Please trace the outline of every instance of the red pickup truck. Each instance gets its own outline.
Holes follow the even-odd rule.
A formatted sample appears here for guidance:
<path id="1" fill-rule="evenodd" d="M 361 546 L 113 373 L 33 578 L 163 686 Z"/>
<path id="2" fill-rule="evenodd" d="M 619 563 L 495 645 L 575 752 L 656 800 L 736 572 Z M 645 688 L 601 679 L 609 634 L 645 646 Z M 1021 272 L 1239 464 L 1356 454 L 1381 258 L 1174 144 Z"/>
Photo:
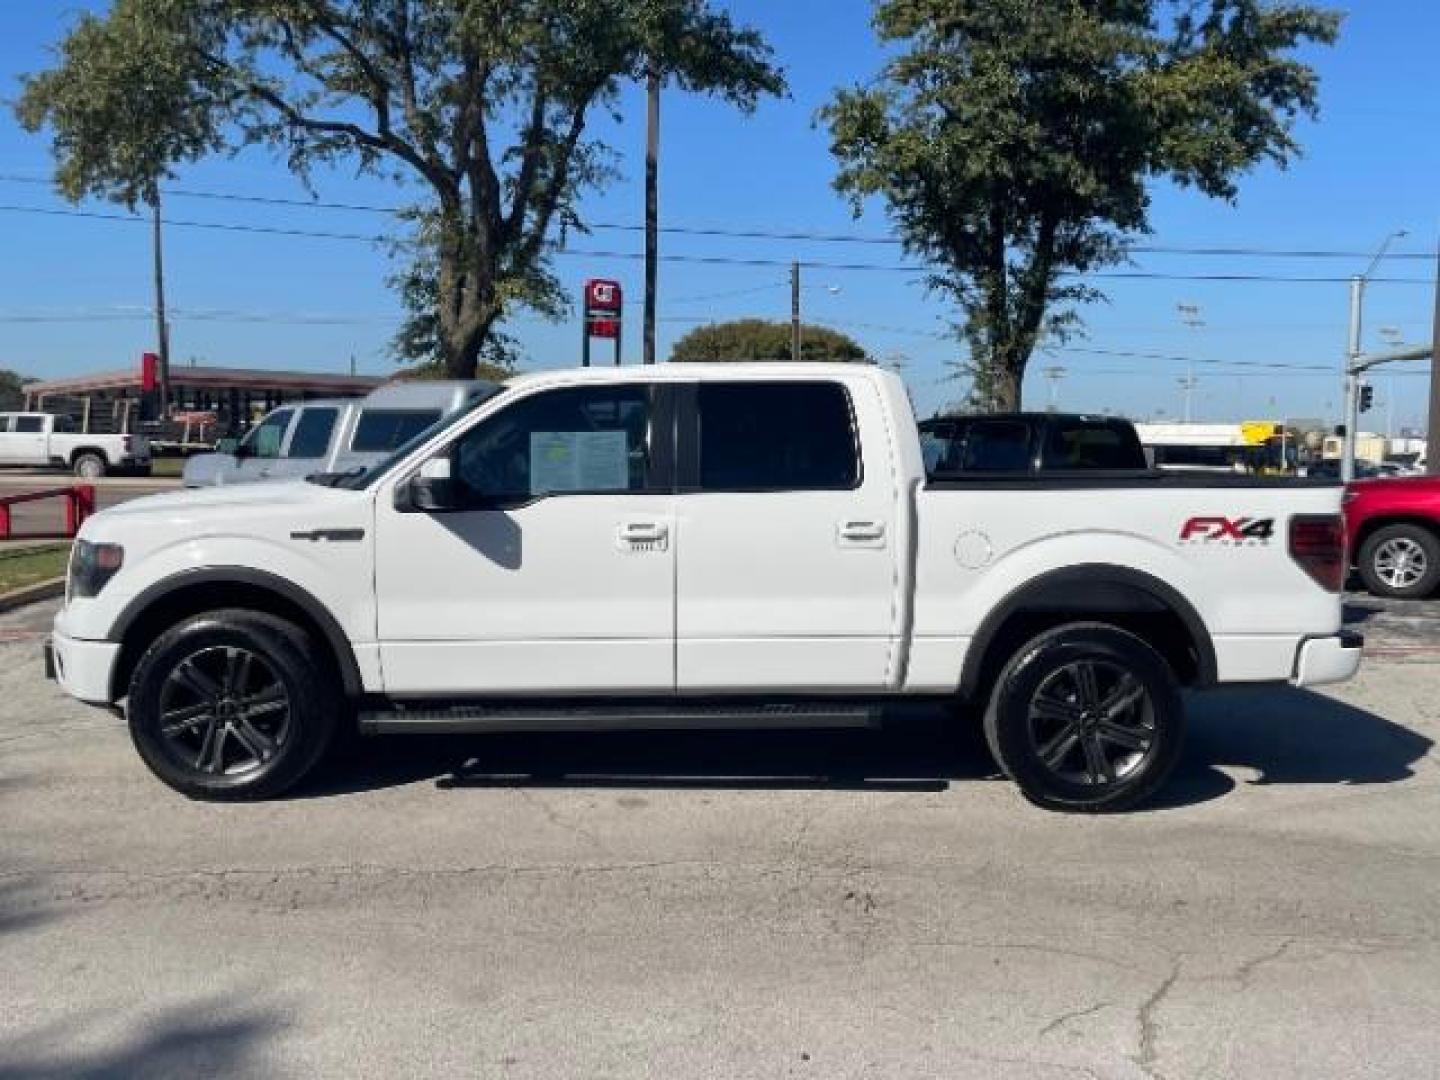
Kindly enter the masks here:
<path id="1" fill-rule="evenodd" d="M 1430 596 L 1440 584 L 1440 477 L 1373 478 L 1354 482 L 1347 487 L 1344 509 L 1351 557 L 1369 591 L 1381 597 L 1418 598 Z"/>

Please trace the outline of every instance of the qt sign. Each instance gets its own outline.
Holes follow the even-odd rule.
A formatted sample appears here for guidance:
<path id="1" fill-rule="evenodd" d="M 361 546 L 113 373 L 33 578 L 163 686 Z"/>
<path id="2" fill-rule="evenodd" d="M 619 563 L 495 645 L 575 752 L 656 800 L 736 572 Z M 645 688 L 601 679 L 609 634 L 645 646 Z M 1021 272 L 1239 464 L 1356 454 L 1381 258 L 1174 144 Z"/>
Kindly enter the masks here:
<path id="1" fill-rule="evenodd" d="M 623 314 L 623 292 L 620 282 L 608 279 L 587 279 L 584 284 L 583 295 L 582 362 L 586 367 L 590 365 L 590 338 L 610 339 L 615 342 L 614 363 L 619 367 L 621 354 L 621 330 Z"/>

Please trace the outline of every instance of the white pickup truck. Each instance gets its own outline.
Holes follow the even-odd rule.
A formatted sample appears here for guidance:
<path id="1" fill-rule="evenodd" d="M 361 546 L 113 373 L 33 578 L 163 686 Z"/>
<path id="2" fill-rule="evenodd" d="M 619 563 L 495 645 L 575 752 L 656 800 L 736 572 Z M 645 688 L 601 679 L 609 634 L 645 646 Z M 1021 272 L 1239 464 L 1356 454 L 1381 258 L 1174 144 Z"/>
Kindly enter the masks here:
<path id="1" fill-rule="evenodd" d="M 0 413 L 0 466 L 61 467 L 69 469 L 82 479 L 98 479 L 109 472 L 122 471 L 148 472 L 152 464 L 149 442 L 142 437 L 126 434 L 79 433 L 67 416 L 42 413 Z"/>
<path id="2" fill-rule="evenodd" d="M 928 477 L 903 383 L 874 366 L 817 364 L 679 365 L 544 373 L 510 380 L 359 475 L 148 496 L 96 514 L 83 527 L 46 658 L 63 688 L 88 703 L 123 704 L 136 749 L 160 779 L 190 796 L 221 799 L 269 796 L 292 786 L 318 761 L 339 725 L 355 720 L 364 732 L 873 725 L 901 698 L 978 705 L 997 762 L 1033 802 L 1055 809 L 1095 811 L 1131 806 L 1159 788 L 1181 752 L 1184 689 L 1260 681 L 1310 686 L 1349 678 L 1360 663 L 1360 640 L 1342 631 L 1339 590 L 1346 567 L 1338 485 L 1065 468 L 1084 448 L 1067 436 L 1030 448 L 1036 427 L 1002 419 L 968 425 L 964 472 Z"/>

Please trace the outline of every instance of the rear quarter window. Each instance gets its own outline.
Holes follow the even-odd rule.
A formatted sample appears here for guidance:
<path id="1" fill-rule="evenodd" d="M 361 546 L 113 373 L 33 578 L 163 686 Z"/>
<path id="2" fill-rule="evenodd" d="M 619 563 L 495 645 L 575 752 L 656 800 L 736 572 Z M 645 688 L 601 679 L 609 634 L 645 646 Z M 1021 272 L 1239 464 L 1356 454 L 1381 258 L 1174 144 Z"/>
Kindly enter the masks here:
<path id="1" fill-rule="evenodd" d="M 1047 433 L 1041 467 L 1047 470 L 1143 470 L 1147 467 L 1146 457 L 1133 428 L 1118 424 L 1052 422 Z"/>
<path id="2" fill-rule="evenodd" d="M 418 409 L 371 409 L 362 411 L 352 438 L 350 449 L 355 452 L 370 453 L 389 453 L 438 421 L 442 415 L 439 409 L 422 410 Z"/>

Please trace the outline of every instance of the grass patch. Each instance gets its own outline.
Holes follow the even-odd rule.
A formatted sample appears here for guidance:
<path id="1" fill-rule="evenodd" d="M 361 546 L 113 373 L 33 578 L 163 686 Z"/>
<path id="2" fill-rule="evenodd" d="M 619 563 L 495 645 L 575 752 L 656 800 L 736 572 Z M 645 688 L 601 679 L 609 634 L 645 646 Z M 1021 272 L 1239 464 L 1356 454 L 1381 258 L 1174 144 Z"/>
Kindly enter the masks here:
<path id="1" fill-rule="evenodd" d="M 70 549 L 70 543 L 31 547 L 13 551 L 0 551 L 0 592 L 6 592 L 64 575 Z"/>
<path id="2" fill-rule="evenodd" d="M 150 476 L 157 477 L 177 478 L 181 476 L 186 458 L 177 456 L 175 457 L 156 457 L 152 459 Z"/>

